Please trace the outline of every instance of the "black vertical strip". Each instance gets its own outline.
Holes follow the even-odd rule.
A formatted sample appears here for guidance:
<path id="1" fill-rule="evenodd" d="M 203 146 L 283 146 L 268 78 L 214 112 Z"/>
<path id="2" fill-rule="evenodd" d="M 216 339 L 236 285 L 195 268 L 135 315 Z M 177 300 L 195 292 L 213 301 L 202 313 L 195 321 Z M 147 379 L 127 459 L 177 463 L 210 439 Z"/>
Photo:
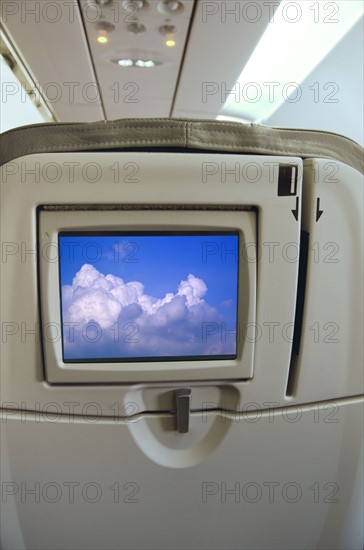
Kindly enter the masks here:
<path id="1" fill-rule="evenodd" d="M 100 98 L 100 106 L 103 114 L 104 120 L 107 120 L 103 97 L 102 89 L 99 81 L 95 63 L 93 58 L 92 51 L 88 34 L 86 26 L 83 15 L 83 12 L 81 4 L 81 0 L 77 0 L 77 4 L 84 34 L 88 50 L 89 59 L 91 64 L 95 79 L 95 82 L 97 86 Z"/>
<path id="2" fill-rule="evenodd" d="M 177 94 L 180 81 L 187 50 L 192 27 L 193 23 L 198 2 L 198 0 L 194 0 L 194 4 L 191 13 L 190 21 L 189 26 L 186 37 L 185 42 L 184 48 L 180 65 L 176 83 L 169 114 L 169 118 L 172 118 L 173 113 Z"/>
<path id="3" fill-rule="evenodd" d="M 277 193 L 278 196 L 295 196 L 297 193 L 297 185 L 298 169 L 297 165 L 287 164 L 279 164 L 278 186 Z M 291 191 L 292 185 L 292 178 L 294 178 L 294 187 Z"/>
<path id="4" fill-rule="evenodd" d="M 39 324 L 40 350 L 41 350 L 43 378 L 42 382 L 46 380 L 46 364 L 45 360 L 44 339 L 42 309 L 41 278 L 41 266 L 42 256 L 40 250 L 40 217 L 43 207 L 39 205 L 36 209 L 36 260 L 37 264 L 36 267 L 37 279 L 36 283 L 37 301 L 37 313 Z"/>
<path id="5" fill-rule="evenodd" d="M 290 396 L 294 394 L 298 375 L 298 359 L 300 348 L 302 330 L 305 295 L 308 258 L 309 240 L 309 233 L 301 230 L 300 241 L 299 268 L 297 289 L 296 304 L 292 350 L 287 386 L 286 395 Z"/>

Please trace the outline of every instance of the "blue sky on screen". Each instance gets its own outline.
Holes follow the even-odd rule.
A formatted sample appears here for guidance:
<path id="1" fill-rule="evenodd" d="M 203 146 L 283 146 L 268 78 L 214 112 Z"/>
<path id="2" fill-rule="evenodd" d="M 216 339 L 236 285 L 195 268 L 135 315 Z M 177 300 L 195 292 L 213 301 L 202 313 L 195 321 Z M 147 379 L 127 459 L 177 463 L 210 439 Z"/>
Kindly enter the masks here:
<path id="1" fill-rule="evenodd" d="M 231 330 L 236 326 L 238 262 L 238 235 L 117 235 L 61 235 L 59 239 L 60 245 L 60 271 L 62 291 L 62 309 L 65 359 L 80 359 L 180 356 L 193 355 L 233 355 L 236 351 L 235 337 L 225 335 L 224 329 Z"/>

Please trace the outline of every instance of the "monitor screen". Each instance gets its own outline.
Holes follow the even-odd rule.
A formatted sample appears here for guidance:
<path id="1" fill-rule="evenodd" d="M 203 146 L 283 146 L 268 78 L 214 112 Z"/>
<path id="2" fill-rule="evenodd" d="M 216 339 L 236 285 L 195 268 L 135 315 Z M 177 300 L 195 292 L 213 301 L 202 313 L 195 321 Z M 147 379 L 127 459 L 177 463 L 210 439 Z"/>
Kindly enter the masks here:
<path id="1" fill-rule="evenodd" d="M 146 233 L 137 232 L 59 233 L 60 263 L 59 261 L 63 362 L 157 361 L 166 360 L 236 358 L 236 336 L 238 297 L 238 262 L 239 232 L 168 232 L 155 231 Z"/>

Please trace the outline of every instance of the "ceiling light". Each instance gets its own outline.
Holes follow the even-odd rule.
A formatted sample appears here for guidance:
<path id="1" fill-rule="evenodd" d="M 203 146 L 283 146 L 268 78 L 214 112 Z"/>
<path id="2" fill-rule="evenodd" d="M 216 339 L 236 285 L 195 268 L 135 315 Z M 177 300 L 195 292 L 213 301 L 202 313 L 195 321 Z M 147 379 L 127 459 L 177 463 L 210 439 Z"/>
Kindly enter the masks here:
<path id="1" fill-rule="evenodd" d="M 97 41 L 101 44 L 106 44 L 108 42 L 108 38 L 105 36 L 98 36 Z"/>
<path id="2" fill-rule="evenodd" d="M 313 10 L 311 3 L 304 1 L 291 2 L 283 0 L 280 4 L 271 21 L 244 68 L 232 90 L 222 86 L 212 93 L 221 93 L 221 100 L 225 103 L 221 114 L 234 116 L 256 122 L 266 121 L 283 101 L 298 102 L 301 94 L 300 84 L 335 46 L 363 14 L 363 3 L 351 0 L 336 0 L 337 9 L 336 14 L 329 15 L 329 10 L 316 12 L 322 3 L 317 2 L 317 10 Z"/>
<path id="3" fill-rule="evenodd" d="M 147 68 L 151 68 L 155 67 L 155 62 L 152 60 L 148 60 L 144 62 L 144 67 Z"/>
<path id="4" fill-rule="evenodd" d="M 168 39 L 167 41 L 166 39 L 165 45 L 168 47 L 173 47 L 177 44 L 176 43 L 173 39 Z"/>
<path id="5" fill-rule="evenodd" d="M 152 68 L 155 66 L 155 62 L 152 60 L 143 60 L 139 59 L 135 61 L 135 65 L 140 68 Z"/>
<path id="6" fill-rule="evenodd" d="M 119 65 L 123 67 L 130 67 L 134 65 L 134 63 L 132 59 L 119 59 L 118 62 Z"/>
<path id="7" fill-rule="evenodd" d="M 147 52 L 142 53 L 140 50 L 139 54 L 132 55 L 134 54 L 130 51 L 127 53 L 125 52 L 122 57 L 111 59 L 108 60 L 118 65 L 119 67 L 137 69 L 151 69 L 158 66 L 162 65 L 164 61 L 160 61 L 149 56 Z"/>

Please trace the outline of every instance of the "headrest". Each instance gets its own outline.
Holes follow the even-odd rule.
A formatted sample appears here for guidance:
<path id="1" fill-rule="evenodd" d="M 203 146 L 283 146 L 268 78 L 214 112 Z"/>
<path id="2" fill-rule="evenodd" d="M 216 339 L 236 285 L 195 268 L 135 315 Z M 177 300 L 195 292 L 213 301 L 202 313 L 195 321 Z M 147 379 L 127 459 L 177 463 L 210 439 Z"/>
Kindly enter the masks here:
<path id="1" fill-rule="evenodd" d="M 324 158 L 333 159 L 344 163 L 364 173 L 363 148 L 349 138 L 329 132 L 313 130 L 273 128 L 256 124 L 248 124 L 220 121 L 184 119 L 147 119 L 124 119 L 86 123 L 50 123 L 27 126 L 7 131 L 0 136 L 1 165 L 23 156 L 38 153 L 76 152 L 131 149 L 145 151 L 156 149 L 165 150 L 198 151 L 243 154 L 255 154 L 293 156 L 304 158 Z"/>

